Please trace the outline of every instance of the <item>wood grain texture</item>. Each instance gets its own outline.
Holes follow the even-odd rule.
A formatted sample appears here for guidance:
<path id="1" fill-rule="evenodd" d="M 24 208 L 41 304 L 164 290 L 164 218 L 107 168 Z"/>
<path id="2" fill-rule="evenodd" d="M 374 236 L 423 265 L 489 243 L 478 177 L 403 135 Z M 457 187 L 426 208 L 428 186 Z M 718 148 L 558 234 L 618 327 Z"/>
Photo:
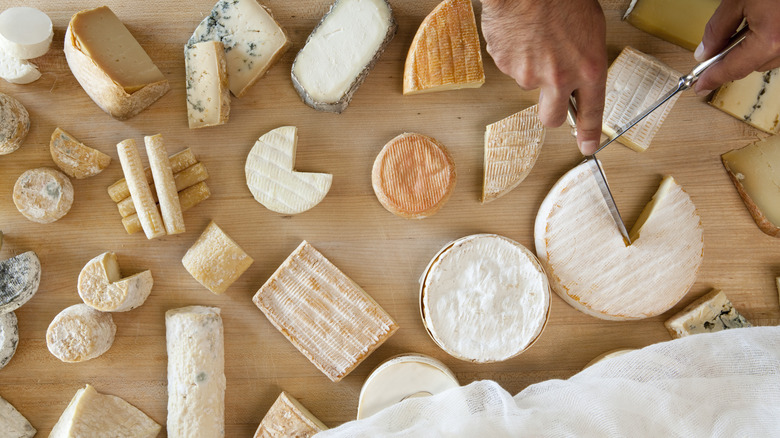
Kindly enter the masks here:
<path id="1" fill-rule="evenodd" d="M 164 312 L 169 309 L 195 304 L 221 307 L 225 330 L 227 387 L 226 436 L 250 436 L 281 391 L 286 390 L 331 428 L 355 417 L 360 387 L 372 369 L 390 356 L 410 352 L 426 353 L 446 363 L 464 384 L 481 379 L 493 379 L 513 393 L 541 380 L 570 377 L 597 355 L 619 347 L 635 348 L 670 339 L 662 321 L 714 286 L 723 289 L 741 313 L 757 326 L 780 323 L 775 277 L 780 276 L 780 241 L 759 231 L 720 163 L 720 154 L 766 135 L 709 106 L 689 91 L 680 98 L 648 151 L 640 154 L 618 145 L 599 154 L 629 229 L 665 174 L 672 174 L 690 194 L 701 215 L 705 233 L 704 262 L 696 283 L 684 300 L 663 316 L 635 322 L 607 322 L 579 313 L 554 295 L 549 323 L 537 343 L 522 355 L 501 363 L 482 365 L 455 360 L 441 351 L 425 333 L 418 311 L 418 278 L 433 255 L 447 242 L 472 233 L 498 233 L 533 248 L 533 222 L 540 203 L 555 181 L 581 159 L 567 127 L 549 130 L 540 156 L 529 177 L 512 192 L 490 204 L 480 205 L 484 126 L 535 104 L 539 93 L 522 91 L 497 69 L 483 48 L 487 81 L 482 88 L 404 97 L 401 93 L 404 59 L 417 27 L 438 1 L 392 1 L 400 30 L 343 115 L 316 112 L 301 102 L 290 81 L 292 59 L 329 5 L 327 0 L 303 1 L 264 0 L 293 41 L 293 47 L 242 99 L 233 99 L 229 124 L 189 131 L 185 101 L 183 45 L 214 3 L 210 0 L 185 2 L 107 1 L 171 82 L 171 91 L 145 111 L 124 123 L 113 119 L 92 102 L 69 71 L 62 52 L 65 29 L 71 14 L 96 5 L 82 0 L 47 1 L 29 0 L 24 3 L 47 12 L 55 24 L 55 38 L 51 52 L 36 61 L 44 75 L 29 86 L 0 82 L 0 92 L 11 94 L 28 108 L 33 124 L 23 148 L 0 159 L 0 229 L 4 232 L 3 259 L 33 249 L 41 259 L 43 274 L 38 294 L 17 312 L 21 339 L 15 358 L 0 372 L 0 396 L 15 405 L 45 437 L 77 390 L 90 382 L 99 392 L 120 396 L 164 425 L 166 418 L 166 354 Z M 269 322 L 251 301 L 252 296 L 303 239 L 308 240 L 382 305 L 402 328 L 340 383 L 333 383 L 304 358 Z M 190 146 L 208 169 L 212 198 L 184 213 L 187 232 L 150 241 L 141 234 L 127 235 L 106 187 L 122 177 L 115 146 L 120 140 L 162 133 L 170 153 Z M 143 307 L 113 316 L 118 329 L 113 347 L 99 358 L 79 364 L 63 364 L 46 350 L 45 330 L 58 311 L 80 302 L 75 284 L 80 270 L 94 255 L 114 250 L 122 260 L 123 276 L 151 268 L 156 286 Z M 459 180 L 452 197 L 439 213 L 422 221 L 403 220 L 382 209 L 371 188 L 371 168 L 377 153 L 388 140 L 405 131 L 430 135 L 443 143 L 453 155 Z M 322 204 L 292 218 L 271 212 L 254 201 L 245 183 L 244 162 L 258 136 L 285 124 L 299 127 L 296 170 L 333 173 L 333 187 Z M 75 202 L 68 215 L 51 225 L 31 223 L 15 210 L 11 197 L 15 179 L 27 169 L 53 165 L 48 148 L 49 138 L 57 126 L 115 159 L 105 171 L 90 179 L 74 180 Z M 180 260 L 211 219 L 217 222 L 256 262 L 221 296 L 212 295 L 185 271 Z M 679 71 L 687 71 L 695 64 L 691 53 L 642 32 L 618 20 L 628 1 L 603 1 L 608 20 L 608 48 L 611 61 L 626 44 L 655 56 Z M 2 0 L 0 10 L 19 4 Z"/>

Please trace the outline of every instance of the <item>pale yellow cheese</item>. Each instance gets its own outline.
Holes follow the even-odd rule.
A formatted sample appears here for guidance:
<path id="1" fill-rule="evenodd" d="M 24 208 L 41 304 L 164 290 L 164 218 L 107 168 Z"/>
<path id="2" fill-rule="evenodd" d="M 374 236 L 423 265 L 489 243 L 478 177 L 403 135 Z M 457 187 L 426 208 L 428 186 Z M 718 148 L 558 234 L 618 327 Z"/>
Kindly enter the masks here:
<path id="1" fill-rule="evenodd" d="M 770 134 L 776 134 L 780 132 L 780 68 L 764 72 L 754 72 L 742 79 L 727 83 L 720 87 L 708 102 L 713 106 L 737 118 L 754 127 Z"/>
<path id="2" fill-rule="evenodd" d="M 180 204 L 183 212 L 191 208 L 210 197 L 211 193 L 205 182 L 200 182 L 183 190 L 178 193 Z M 128 234 L 133 234 L 143 230 L 137 214 L 134 213 L 122 219 L 122 223 L 125 229 Z"/>
<path id="3" fill-rule="evenodd" d="M 207 170 L 203 163 L 196 163 L 189 167 L 174 174 L 173 177 L 176 190 L 180 192 L 184 190 L 208 179 L 209 175 Z M 127 197 L 117 203 L 117 207 L 122 217 L 126 217 L 136 213 L 136 210 L 131 198 Z M 155 184 L 150 184 L 150 190 L 152 190 L 152 195 L 155 201 L 159 201 Z M 172 162 L 171 168 L 174 169 Z"/>
<path id="4" fill-rule="evenodd" d="M 720 3 L 720 0 L 633 0 L 623 18 L 631 24 L 639 29 L 692 51 L 696 49 L 702 39 L 706 25 Z"/>
<path id="5" fill-rule="evenodd" d="M 162 136 L 158 135 L 144 137 L 147 154 L 152 172 L 161 213 L 166 232 L 169 235 L 183 233 L 185 229 L 184 221 L 178 195 L 178 191 L 175 182 L 171 166 Z"/>
<path id="6" fill-rule="evenodd" d="M 690 304 L 684 309 L 667 320 L 664 324 L 672 337 L 676 338 L 703 333 L 709 333 L 734 328 L 751 327 L 750 323 L 737 311 L 724 293 L 718 289 L 714 289 Z"/>
<path id="7" fill-rule="evenodd" d="M 172 169 L 175 174 L 191 166 L 195 165 L 198 161 L 194 154 L 189 147 L 169 157 Z M 106 189 L 109 195 L 114 202 L 119 202 L 131 196 L 125 179 L 124 178 L 117 181 Z M 143 170 L 148 183 L 153 183 L 153 177 L 151 168 L 147 167 Z"/>
<path id="8" fill-rule="evenodd" d="M 46 334 L 46 340 L 49 351 L 60 360 L 68 363 L 81 362 L 95 358 L 105 353 L 113 343 L 116 331 L 116 326 L 110 313 L 100 312 L 85 304 L 76 304 L 61 311 L 53 320 L 48 327 Z"/>
<path id="9" fill-rule="evenodd" d="M 276 400 L 264 417 L 255 433 L 254 438 L 285 438 L 289 437 L 304 438 L 312 438 L 316 433 L 329 429 L 297 400 L 287 393 L 283 391 Z"/>
<path id="10" fill-rule="evenodd" d="M 201 284 L 215 294 L 221 294 L 251 266 L 253 259 L 248 255 L 223 231 L 212 221 L 182 259 L 185 269 Z"/>
<path id="11" fill-rule="evenodd" d="M 111 157 L 95 149 L 88 147 L 60 128 L 56 128 L 51 137 L 50 144 L 50 152 L 53 160 L 58 167 L 69 176 L 73 178 L 80 179 L 87 178 L 98 174 L 104 170 L 111 162 Z"/>
<path id="12" fill-rule="evenodd" d="M 131 310 L 143 304 L 152 291 L 153 279 L 150 271 L 144 271 L 122 279 L 116 254 L 112 252 L 106 252 L 90 260 L 82 269 L 78 278 L 78 294 L 86 304 L 95 309 L 104 312 L 122 312 Z"/>
<path id="13" fill-rule="evenodd" d="M 30 221 L 43 224 L 51 223 L 63 218 L 69 211 L 74 201 L 74 192 L 72 184 L 66 175 L 54 169 L 44 167 L 26 171 L 19 176 L 13 188 L 13 201 L 17 209 Z"/>
<path id="14" fill-rule="evenodd" d="M 230 91 L 228 86 L 227 63 L 223 43 L 218 41 L 209 41 L 195 44 L 191 46 L 185 46 L 185 58 L 188 123 L 191 129 L 225 124 L 229 119 L 230 107 Z"/>
<path id="15" fill-rule="evenodd" d="M 165 228 L 143 171 L 140 155 L 133 139 L 128 139 L 121 142 L 117 145 L 118 154 L 122 168 L 132 199 L 137 211 L 147 239 L 153 239 L 162 236 L 166 234 Z"/>

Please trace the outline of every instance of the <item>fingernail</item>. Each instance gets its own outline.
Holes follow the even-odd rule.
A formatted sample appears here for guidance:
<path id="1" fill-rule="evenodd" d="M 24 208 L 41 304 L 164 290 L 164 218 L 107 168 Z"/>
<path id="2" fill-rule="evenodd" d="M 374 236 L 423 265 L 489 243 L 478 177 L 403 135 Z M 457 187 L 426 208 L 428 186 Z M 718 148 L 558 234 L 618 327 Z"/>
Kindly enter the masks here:
<path id="1" fill-rule="evenodd" d="M 580 145 L 580 149 L 583 155 L 591 155 L 595 152 L 598 147 L 598 142 L 591 140 L 586 140 L 588 141 L 583 141 Z"/>
<path id="2" fill-rule="evenodd" d="M 707 90 L 704 89 L 700 90 L 696 90 L 696 92 L 697 96 L 701 97 L 705 97 L 711 93 L 713 91 L 711 90 Z"/>
<path id="3" fill-rule="evenodd" d="M 705 60 L 704 59 L 703 57 L 704 53 L 704 47 L 703 42 L 701 42 L 696 49 L 694 53 L 694 56 L 696 60 L 700 62 Z"/>

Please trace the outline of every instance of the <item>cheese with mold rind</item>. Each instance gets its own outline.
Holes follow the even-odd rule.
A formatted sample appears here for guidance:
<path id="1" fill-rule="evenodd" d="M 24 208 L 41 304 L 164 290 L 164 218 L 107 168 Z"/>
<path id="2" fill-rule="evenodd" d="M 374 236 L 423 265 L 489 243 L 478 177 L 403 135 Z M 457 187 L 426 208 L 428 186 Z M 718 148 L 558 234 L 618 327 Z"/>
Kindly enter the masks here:
<path id="1" fill-rule="evenodd" d="M 29 251 L 0 262 L 0 314 L 14 311 L 23 305 L 33 297 L 37 291 L 39 287 L 41 275 L 41 265 L 36 253 Z"/>
<path id="2" fill-rule="evenodd" d="M 32 438 L 36 435 L 37 431 L 22 414 L 17 411 L 15 407 L 1 397 L 0 398 L 0 436 L 12 438 Z"/>
<path id="3" fill-rule="evenodd" d="M 16 99 L 7 94 L 0 93 L 0 155 L 4 155 L 12 153 L 21 147 L 30 129 L 30 121 L 29 114 L 25 107 Z"/>
<path id="4" fill-rule="evenodd" d="M 709 100 L 709 104 L 760 130 L 770 134 L 780 133 L 780 67 L 766 72 L 754 72 L 742 79 L 727 83 L 720 87 Z"/>
<path id="5" fill-rule="evenodd" d="M 74 190 L 69 178 L 63 173 L 49 167 L 43 167 L 26 171 L 16 180 L 13 191 L 13 201 L 18 211 L 30 221 L 43 224 L 52 223 L 62 218 L 69 212 L 74 200 Z"/>
<path id="6" fill-rule="evenodd" d="M 0 370 L 7 365 L 15 354 L 19 342 L 18 321 L 14 312 L 0 313 Z M 0 420 L 0 433 L 2 431 L 2 423 Z M 0 405 L 0 414 L 2 413 L 2 408 Z M 0 415 L 0 419 L 2 421 L 2 415 Z"/>
<path id="7" fill-rule="evenodd" d="M 81 179 L 97 175 L 103 171 L 111 162 L 111 157 L 104 153 L 95 149 L 89 147 L 80 142 L 72 136 L 58 127 L 52 134 L 50 142 L 50 152 L 53 160 L 58 167 L 65 173 L 72 178 Z"/>
<path id="8" fill-rule="evenodd" d="M 153 285 L 153 278 L 149 270 L 125 278 L 121 277 L 119 265 L 116 254 L 112 252 L 106 252 L 91 259 L 82 269 L 78 278 L 78 294 L 86 304 L 95 309 L 104 312 L 125 312 L 136 308 L 142 305 L 151 293 Z"/>
<path id="9" fill-rule="evenodd" d="M 110 313 L 100 312 L 85 304 L 76 304 L 61 311 L 53 320 L 48 327 L 46 335 L 47 346 L 50 352 L 61 361 L 70 363 L 86 361 L 98 357 L 108 351 L 113 343 L 116 331 L 116 326 Z"/>
<path id="10" fill-rule="evenodd" d="M 753 326 L 734 307 L 725 294 L 721 290 L 715 289 L 690 304 L 684 309 L 663 323 L 673 338 L 678 338 L 695 334 L 715 332 L 727 329 Z"/>
<path id="11" fill-rule="evenodd" d="M 276 400 L 264 417 L 255 433 L 254 438 L 283 438 L 287 437 L 304 438 L 310 438 L 320 432 L 329 429 L 297 400 L 287 393 L 283 391 Z"/>

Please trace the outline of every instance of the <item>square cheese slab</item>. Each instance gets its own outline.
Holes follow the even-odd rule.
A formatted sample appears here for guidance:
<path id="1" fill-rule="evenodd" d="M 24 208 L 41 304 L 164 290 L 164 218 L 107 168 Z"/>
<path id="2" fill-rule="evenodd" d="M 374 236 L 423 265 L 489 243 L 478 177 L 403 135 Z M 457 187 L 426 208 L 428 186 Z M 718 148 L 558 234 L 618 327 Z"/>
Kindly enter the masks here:
<path id="1" fill-rule="evenodd" d="M 185 269 L 200 283 L 215 294 L 221 294 L 245 272 L 253 263 L 253 259 L 248 255 L 223 231 L 212 221 L 193 245 L 187 252 L 182 260 Z"/>
<path id="2" fill-rule="evenodd" d="M 282 392 L 266 414 L 255 433 L 254 438 L 284 438 L 288 437 L 305 438 L 310 438 L 320 432 L 328 429 L 326 426 L 294 398 L 285 392 Z"/>

